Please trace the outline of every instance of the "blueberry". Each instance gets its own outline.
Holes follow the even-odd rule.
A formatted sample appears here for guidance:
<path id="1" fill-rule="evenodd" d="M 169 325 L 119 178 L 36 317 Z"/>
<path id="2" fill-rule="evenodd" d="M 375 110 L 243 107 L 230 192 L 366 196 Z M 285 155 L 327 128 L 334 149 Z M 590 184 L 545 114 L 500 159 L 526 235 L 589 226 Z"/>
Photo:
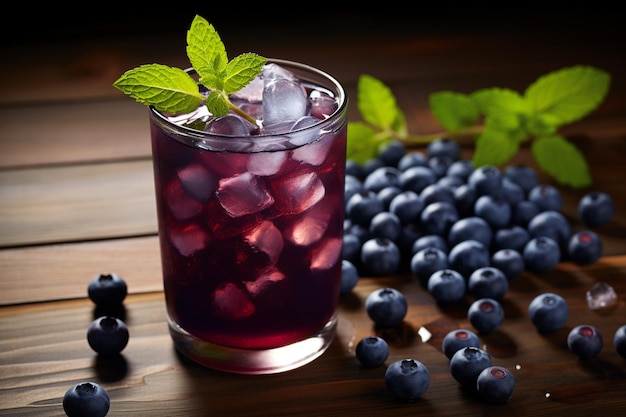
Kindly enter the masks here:
<path id="1" fill-rule="evenodd" d="M 466 329 L 456 329 L 447 333 L 442 340 L 442 350 L 449 360 L 460 349 L 470 347 L 480 348 L 480 342 L 478 336 L 473 331 Z"/>
<path id="2" fill-rule="evenodd" d="M 450 138 L 438 138 L 428 143 L 426 150 L 426 155 L 429 157 L 437 157 L 441 156 L 446 157 L 454 161 L 459 160 L 461 155 L 461 148 L 457 142 Z"/>
<path id="3" fill-rule="evenodd" d="M 425 154 L 419 151 L 413 151 L 407 153 L 398 161 L 397 166 L 401 171 L 405 171 L 409 168 L 417 166 L 427 167 L 427 158 Z"/>
<path id="4" fill-rule="evenodd" d="M 341 283 L 340 290 L 340 294 L 346 294 L 352 291 L 352 290 L 356 285 L 359 278 L 359 274 L 357 269 L 355 265 L 349 261 L 344 259 L 342 262 Z"/>
<path id="5" fill-rule="evenodd" d="M 386 165 L 391 166 L 396 166 L 402 158 L 406 151 L 406 147 L 401 141 L 397 140 L 391 140 L 385 144 L 379 149 L 378 158 L 382 160 Z"/>
<path id="6" fill-rule="evenodd" d="M 445 176 L 458 177 L 462 179 L 462 180 L 466 182 L 468 178 L 474 169 L 473 162 L 471 159 L 460 159 L 455 161 L 449 166 Z"/>
<path id="7" fill-rule="evenodd" d="M 364 242 L 361 248 L 361 264 L 369 274 L 378 276 L 385 275 L 391 275 L 395 273 L 399 270 L 401 259 L 400 251 L 397 245 L 391 240 L 384 238 L 373 238 Z"/>
<path id="8" fill-rule="evenodd" d="M 127 287 L 126 283 L 122 277 L 116 274 L 100 274 L 95 276 L 94 276 L 88 285 L 88 296 L 97 306 L 104 307 L 113 307 L 121 305 L 127 294 Z"/>
<path id="9" fill-rule="evenodd" d="M 438 201 L 425 206 L 420 215 L 421 224 L 424 230 L 427 234 L 436 234 L 444 236 L 448 234 L 450 228 L 455 222 L 459 220 L 459 215 L 454 204 L 443 201 Z"/>
<path id="10" fill-rule="evenodd" d="M 559 247 L 556 241 L 548 237 L 538 237 L 530 240 L 526 245 L 522 253 L 526 267 L 529 270 L 536 273 L 541 273 L 554 269 L 560 260 L 561 254 Z"/>
<path id="11" fill-rule="evenodd" d="M 359 258 L 360 258 L 361 242 L 360 238 L 356 235 L 348 232 L 343 234 L 342 249 L 342 259 L 348 260 L 352 263 L 358 262 Z"/>
<path id="12" fill-rule="evenodd" d="M 347 201 L 345 209 L 346 215 L 353 223 L 368 227 L 371 220 L 375 215 L 384 210 L 383 202 L 379 199 L 374 191 L 366 191 L 358 192 L 351 196 Z"/>
<path id="13" fill-rule="evenodd" d="M 477 392 L 483 399 L 489 403 L 496 404 L 504 404 L 512 396 L 515 385 L 515 380 L 513 374 L 506 368 L 499 366 L 491 366 L 482 370 L 477 379 Z"/>
<path id="14" fill-rule="evenodd" d="M 474 301 L 470 306 L 467 313 L 468 320 L 477 331 L 480 334 L 488 334 L 497 330 L 502 324 L 504 320 L 504 311 L 500 303 L 496 300 L 489 298 L 482 298 Z"/>
<path id="15" fill-rule="evenodd" d="M 525 200 L 526 194 L 522 187 L 505 176 L 502 178 L 501 187 L 498 193 L 504 199 L 512 206 L 520 202 Z"/>
<path id="16" fill-rule="evenodd" d="M 453 201 L 455 201 L 454 190 L 458 187 L 465 184 L 464 179 L 459 176 L 449 175 L 447 174 L 437 180 L 436 184 L 447 189 L 451 191 Z"/>
<path id="17" fill-rule="evenodd" d="M 490 264 L 490 253 L 487 247 L 479 241 L 473 240 L 465 240 L 452 247 L 448 255 L 448 259 L 449 267 L 459 272 L 468 280 L 472 272 L 479 268 L 491 265 Z"/>
<path id="18" fill-rule="evenodd" d="M 550 210 L 540 212 L 530 220 L 526 227 L 531 238 L 546 236 L 556 241 L 559 245 L 560 249 L 566 248 L 570 237 L 571 231 L 570 224 L 563 214 L 557 211 Z"/>
<path id="19" fill-rule="evenodd" d="M 347 202 L 354 194 L 365 191 L 362 183 L 360 179 L 355 176 L 351 175 L 345 175 L 344 190 L 344 200 Z"/>
<path id="20" fill-rule="evenodd" d="M 511 206 L 509 202 L 500 196 L 494 195 L 482 195 L 477 198 L 474 205 L 474 211 L 475 215 L 484 219 L 492 228 L 496 229 L 504 227 L 509 224 L 512 214 Z"/>
<path id="21" fill-rule="evenodd" d="M 476 298 L 490 298 L 496 300 L 502 299 L 508 290 L 509 287 L 507 278 L 502 271 L 494 267 L 483 267 L 476 270 L 470 275 L 467 286 L 470 293 Z"/>
<path id="22" fill-rule="evenodd" d="M 492 251 L 496 251 L 502 249 L 512 249 L 521 253 L 530 239 L 530 235 L 527 229 L 521 226 L 515 225 L 498 229 L 494 234 L 493 240 L 493 244 L 491 247 Z"/>
<path id="23" fill-rule="evenodd" d="M 351 176 L 355 177 L 355 178 L 360 180 L 364 178 L 364 172 L 362 166 L 357 162 L 353 160 L 346 160 L 345 173 L 346 177 Z"/>
<path id="24" fill-rule="evenodd" d="M 412 273 L 424 287 L 428 287 L 428 282 L 433 273 L 440 270 L 448 268 L 448 259 L 446 254 L 441 249 L 433 247 L 427 247 L 419 251 L 411 258 L 410 267 Z"/>
<path id="25" fill-rule="evenodd" d="M 569 350 L 581 359 L 589 359 L 597 356 L 603 348 L 603 339 L 601 334 L 595 326 L 584 324 L 573 327 L 567 336 L 567 343 Z"/>
<path id="26" fill-rule="evenodd" d="M 547 184 L 537 184 L 528 192 L 527 199 L 537 205 L 540 211 L 560 211 L 563 204 L 561 192 L 554 186 Z"/>
<path id="27" fill-rule="evenodd" d="M 396 289 L 392 288 L 383 288 L 372 291 L 365 300 L 365 308 L 368 315 L 375 324 L 384 327 L 392 327 L 401 324 L 405 317 L 408 309 L 408 305 L 403 293 Z"/>
<path id="28" fill-rule="evenodd" d="M 432 169 L 437 179 L 443 178 L 446 174 L 448 168 L 454 161 L 450 158 L 446 156 L 433 156 L 428 158 L 427 162 L 427 166 Z"/>
<path id="29" fill-rule="evenodd" d="M 388 211 L 381 211 L 374 216 L 370 221 L 369 230 L 373 238 L 385 238 L 395 242 L 398 238 L 401 231 L 402 225 L 397 215 Z"/>
<path id="30" fill-rule="evenodd" d="M 578 215 L 584 224 L 589 227 L 599 227 L 605 224 L 613 217 L 615 209 L 613 199 L 609 194 L 602 192 L 592 192 L 583 196 L 578 203 Z"/>
<path id="31" fill-rule="evenodd" d="M 565 299 L 557 294 L 548 292 L 537 295 L 530 303 L 528 309 L 528 317 L 540 333 L 548 333 L 557 331 L 565 326 L 569 317 L 569 308 Z"/>
<path id="32" fill-rule="evenodd" d="M 437 178 L 432 169 L 426 166 L 415 166 L 405 169 L 400 176 L 400 188 L 406 191 L 408 190 L 413 191 L 419 194 L 425 187 L 436 182 Z"/>
<path id="33" fill-rule="evenodd" d="M 476 391 L 477 379 L 480 373 L 486 368 L 492 366 L 492 360 L 490 355 L 485 351 L 476 347 L 470 346 L 457 350 L 450 359 L 450 372 L 454 379 L 463 387 L 471 391 Z"/>
<path id="34" fill-rule="evenodd" d="M 418 193 L 408 190 L 400 193 L 390 201 L 389 211 L 395 214 L 400 220 L 402 224 L 406 224 L 415 223 L 420 218 L 420 214 L 423 209 L 424 205 Z"/>
<path id="35" fill-rule="evenodd" d="M 446 254 L 448 253 L 449 247 L 447 241 L 443 236 L 430 234 L 421 236 L 413 242 L 412 247 L 412 254 L 415 254 L 421 250 L 430 247 L 434 247 L 440 250 Z"/>
<path id="36" fill-rule="evenodd" d="M 511 224 L 517 225 L 523 227 L 527 227 L 530 220 L 540 212 L 539 208 L 536 204 L 528 200 L 524 200 L 514 204 L 512 207 Z"/>
<path id="37" fill-rule="evenodd" d="M 403 359 L 391 363 L 386 370 L 385 375 L 385 385 L 392 395 L 397 399 L 405 401 L 412 401 L 418 399 L 428 388 L 430 381 L 430 375 L 426 366 L 418 360 L 412 359 Z"/>
<path id="38" fill-rule="evenodd" d="M 382 366 L 387 359 L 389 354 L 389 347 L 386 341 L 380 337 L 376 336 L 367 336 L 359 341 L 355 350 L 356 357 L 363 367 L 368 368 L 373 368 Z"/>
<path id="39" fill-rule="evenodd" d="M 374 171 L 378 168 L 379 168 L 386 165 L 385 164 L 383 160 L 377 157 L 368 160 L 362 165 L 363 179 L 365 178 Z"/>
<path id="40" fill-rule="evenodd" d="M 389 186 L 380 190 L 376 195 L 378 199 L 382 201 L 383 205 L 383 210 L 388 211 L 392 200 L 399 194 L 403 191 L 397 186 Z"/>
<path id="41" fill-rule="evenodd" d="M 463 241 L 472 239 L 480 242 L 487 247 L 490 247 L 493 239 L 493 232 L 491 227 L 486 220 L 478 216 L 471 216 L 461 218 L 453 224 L 448 232 L 447 239 L 449 246 L 452 247 Z"/>
<path id="42" fill-rule="evenodd" d="M 419 195 L 425 206 L 435 202 L 442 201 L 449 203 L 454 205 L 454 195 L 452 190 L 441 185 L 439 181 L 425 187 L 419 194 Z"/>
<path id="43" fill-rule="evenodd" d="M 603 246 L 601 239 L 597 234 L 591 231 L 585 230 L 576 233 L 571 237 L 568 246 L 568 254 L 571 261 L 579 265 L 589 265 L 595 263 L 602 256 Z"/>
<path id="44" fill-rule="evenodd" d="M 106 390 L 98 384 L 93 382 L 83 382 L 75 385 L 66 392 L 63 398 L 63 408 L 67 417 L 103 417 L 107 415 L 110 405 L 110 399 Z"/>
<path id="45" fill-rule="evenodd" d="M 102 316 L 93 321 L 89 326 L 87 332 L 87 339 L 90 346 L 97 353 L 103 355 L 112 355 L 120 353 L 126 346 L 129 340 L 129 332 L 125 323 L 121 320 L 115 317 L 109 316 Z"/>
<path id="46" fill-rule="evenodd" d="M 525 265 L 523 257 L 521 253 L 512 249 L 500 249 L 493 253 L 491 257 L 491 265 L 496 268 L 500 269 L 505 275 L 509 281 L 518 278 L 525 270 Z"/>
<path id="47" fill-rule="evenodd" d="M 400 182 L 399 179 L 401 171 L 395 167 L 389 166 L 380 166 L 364 178 L 363 185 L 366 191 L 371 191 L 378 192 L 384 188 L 391 186 L 399 186 Z"/>
<path id="48" fill-rule="evenodd" d="M 467 179 L 467 183 L 476 190 L 477 196 L 495 193 L 500 188 L 502 179 L 502 173 L 497 167 L 489 165 L 485 165 L 475 168 L 474 170 Z"/>
<path id="49" fill-rule="evenodd" d="M 428 291 L 438 303 L 444 305 L 458 302 L 464 298 L 466 292 L 467 286 L 465 279 L 459 272 L 451 269 L 442 269 L 433 273 L 427 281 L 427 289 Z"/>
<path id="50" fill-rule="evenodd" d="M 454 194 L 455 206 L 461 218 L 462 217 L 468 217 L 474 215 L 474 208 L 475 202 L 477 198 L 477 193 L 475 189 L 466 183 L 461 185 L 454 190 Z"/>
<path id="51" fill-rule="evenodd" d="M 619 355 L 626 359 L 626 325 L 622 325 L 622 326 L 618 328 L 614 334 L 613 343 L 615 349 Z"/>
<path id="52" fill-rule="evenodd" d="M 512 165 L 506 167 L 503 172 L 504 176 L 521 187 L 527 195 L 530 190 L 534 187 L 539 184 L 539 179 L 536 172 L 532 167 L 524 165 Z"/>

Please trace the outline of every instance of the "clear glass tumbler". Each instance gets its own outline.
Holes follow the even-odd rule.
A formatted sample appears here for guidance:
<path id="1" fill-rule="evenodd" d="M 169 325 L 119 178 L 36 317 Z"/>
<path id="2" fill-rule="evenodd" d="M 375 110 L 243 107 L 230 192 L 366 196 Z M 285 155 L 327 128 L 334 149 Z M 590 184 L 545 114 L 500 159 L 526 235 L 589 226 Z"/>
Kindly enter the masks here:
<path id="1" fill-rule="evenodd" d="M 340 83 L 324 72 L 303 64 L 279 60 L 269 60 L 293 73 L 302 81 L 310 100 L 310 114 L 316 117 L 315 122 L 286 133 L 245 136 L 221 135 L 178 125 L 151 107 L 150 118 L 156 198 L 164 288 L 170 332 L 177 349 L 193 360 L 214 369 L 242 374 L 269 374 L 297 368 L 317 358 L 328 348 L 335 334 L 341 273 L 341 255 L 344 213 L 344 185 L 347 129 L 347 97 Z M 331 114 L 320 114 L 330 100 L 333 104 Z"/>

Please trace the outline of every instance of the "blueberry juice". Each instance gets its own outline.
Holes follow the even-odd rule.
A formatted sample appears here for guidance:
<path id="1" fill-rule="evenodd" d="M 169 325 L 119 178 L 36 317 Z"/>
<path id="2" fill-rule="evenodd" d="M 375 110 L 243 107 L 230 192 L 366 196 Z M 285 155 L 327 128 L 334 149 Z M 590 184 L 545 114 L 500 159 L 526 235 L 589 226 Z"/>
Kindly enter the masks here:
<path id="1" fill-rule="evenodd" d="M 195 114 L 173 119 L 150 108 L 150 122 L 160 246 L 165 294 L 170 331 L 177 349 L 194 360 L 209 367 L 229 372 L 252 374 L 276 373 L 299 367 L 315 359 L 325 351 L 334 337 L 341 276 L 341 258 L 344 213 L 344 187 L 347 131 L 347 99 L 341 85 L 327 74 L 302 64 L 272 60 L 258 78 L 230 100 L 260 122 L 255 124 L 232 113 L 217 119 L 201 108 Z"/>

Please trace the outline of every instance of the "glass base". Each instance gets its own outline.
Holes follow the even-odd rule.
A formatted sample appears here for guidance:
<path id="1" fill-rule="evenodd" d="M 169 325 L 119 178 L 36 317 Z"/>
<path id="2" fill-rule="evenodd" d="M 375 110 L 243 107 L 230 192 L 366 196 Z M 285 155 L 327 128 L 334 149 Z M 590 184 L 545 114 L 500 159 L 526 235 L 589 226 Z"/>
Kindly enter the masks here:
<path id="1" fill-rule="evenodd" d="M 333 340 L 336 332 L 337 322 L 337 314 L 331 319 L 320 332 L 304 340 L 282 347 L 260 350 L 253 350 L 232 348 L 212 344 L 194 337 L 169 319 L 170 334 L 177 350 L 192 360 L 207 367 L 225 372 L 243 374 L 270 374 L 288 371 L 302 366 L 314 360 L 325 352 Z"/>

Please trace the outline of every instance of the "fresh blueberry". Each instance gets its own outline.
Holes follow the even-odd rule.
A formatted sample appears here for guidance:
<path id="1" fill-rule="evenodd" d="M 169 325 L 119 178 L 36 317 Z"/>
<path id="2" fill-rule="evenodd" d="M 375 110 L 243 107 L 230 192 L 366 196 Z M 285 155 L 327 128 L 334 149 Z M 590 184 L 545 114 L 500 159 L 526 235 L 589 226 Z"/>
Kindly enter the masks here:
<path id="1" fill-rule="evenodd" d="M 499 189 L 498 194 L 504 199 L 512 206 L 520 202 L 525 200 L 526 194 L 522 187 L 505 176 L 502 179 L 500 191 Z"/>
<path id="2" fill-rule="evenodd" d="M 104 307 L 113 307 L 121 305 L 127 294 L 127 285 L 123 278 L 116 274 L 101 274 L 94 276 L 88 285 L 88 296 L 97 306 Z"/>
<path id="3" fill-rule="evenodd" d="M 379 158 L 377 156 L 366 161 L 362 164 L 363 179 L 365 178 L 374 171 L 378 168 L 385 166 L 385 163 Z"/>
<path id="4" fill-rule="evenodd" d="M 505 168 L 503 172 L 504 176 L 513 182 L 519 185 L 524 191 L 526 195 L 529 193 L 532 188 L 539 184 L 539 179 L 536 172 L 532 167 L 524 165 L 510 165 Z"/>
<path id="5" fill-rule="evenodd" d="M 498 195 L 482 195 L 475 200 L 474 211 L 475 215 L 484 219 L 492 228 L 496 229 L 504 227 L 510 223 L 512 212 L 510 203 L 506 200 Z"/>
<path id="6" fill-rule="evenodd" d="M 491 256 L 488 248 L 482 243 L 476 240 L 465 240 L 452 247 L 448 255 L 448 259 L 449 267 L 459 272 L 467 279 L 476 269 L 490 265 L 490 258 Z"/>
<path id="7" fill-rule="evenodd" d="M 565 326 L 569 317 L 569 308 L 565 299 L 557 294 L 548 292 L 537 295 L 530 303 L 528 309 L 528 317 L 537 330 L 542 333 L 548 333 L 557 331 Z"/>
<path id="8" fill-rule="evenodd" d="M 354 160 L 352 160 L 348 159 L 347 161 L 346 159 L 345 173 L 346 177 L 348 176 L 352 176 L 360 180 L 364 178 L 364 172 L 362 167 L 359 163 Z"/>
<path id="9" fill-rule="evenodd" d="M 368 227 L 370 222 L 373 217 L 384 209 L 383 202 L 379 199 L 374 191 L 366 191 L 358 192 L 351 196 L 347 201 L 345 210 L 347 217 L 351 220 L 353 224 L 359 224 Z"/>
<path id="10" fill-rule="evenodd" d="M 566 217 L 560 212 L 551 210 L 547 210 L 539 213 L 530 220 L 526 227 L 531 238 L 545 236 L 554 240 L 559 244 L 559 248 L 562 249 L 566 248 L 570 238 L 571 232 L 571 227 Z"/>
<path id="11" fill-rule="evenodd" d="M 420 215 L 421 223 L 425 232 L 428 234 L 436 234 L 446 236 L 450 228 L 455 222 L 459 220 L 459 216 L 454 204 L 442 201 L 438 201 L 425 206 Z"/>
<path id="12" fill-rule="evenodd" d="M 446 175 L 447 176 L 460 177 L 465 183 L 474 169 L 473 162 L 471 159 L 459 159 L 452 163 L 448 168 Z"/>
<path id="13" fill-rule="evenodd" d="M 397 166 L 397 165 L 404 155 L 406 151 L 406 147 L 401 141 L 397 140 L 391 140 L 385 144 L 379 149 L 378 158 L 382 160 L 386 165 L 391 166 Z"/>
<path id="14" fill-rule="evenodd" d="M 446 174 L 448 168 L 454 161 L 448 157 L 443 155 L 441 156 L 433 156 L 428 158 L 427 163 L 427 167 L 431 168 L 437 179 L 443 178 Z"/>
<path id="15" fill-rule="evenodd" d="M 615 209 L 612 197 L 608 194 L 603 192 L 592 192 L 583 196 L 578 203 L 578 215 L 584 224 L 589 227 L 599 227 L 610 221 L 614 214 Z"/>
<path id="16" fill-rule="evenodd" d="M 360 238 L 356 235 L 351 233 L 344 233 L 343 237 L 342 246 L 342 258 L 349 261 L 354 264 L 360 259 L 361 242 Z"/>
<path id="17" fill-rule="evenodd" d="M 517 203 L 515 203 L 512 207 L 511 224 L 517 225 L 522 227 L 526 227 L 531 219 L 537 215 L 540 211 L 537 205 L 529 200 L 524 200 Z"/>
<path id="18" fill-rule="evenodd" d="M 450 138 L 438 138 L 428 143 L 426 150 L 426 155 L 429 157 L 443 156 L 455 161 L 459 160 L 461 155 L 461 148 L 459 144 L 454 140 Z"/>
<path id="19" fill-rule="evenodd" d="M 480 348 L 480 342 L 478 336 L 473 331 L 466 329 L 456 329 L 447 333 L 442 340 L 442 350 L 449 360 L 460 349 L 470 347 Z"/>
<path id="20" fill-rule="evenodd" d="M 427 167 L 427 159 L 426 155 L 422 152 L 418 151 L 413 151 L 405 154 L 398 162 L 397 166 L 401 171 L 405 171 L 409 168 L 417 166 Z"/>
<path id="21" fill-rule="evenodd" d="M 467 285 L 469 292 L 476 298 L 490 298 L 496 300 L 502 299 L 508 290 L 509 287 L 508 280 L 504 273 L 500 270 L 494 267 L 488 266 L 490 267 L 483 267 L 476 270 L 470 275 Z"/>
<path id="22" fill-rule="evenodd" d="M 560 261 L 561 253 L 557 242 L 549 237 L 542 237 L 544 236 L 531 239 L 526 245 L 522 253 L 526 267 L 529 270 L 536 273 L 542 273 L 553 269 L 558 263 Z"/>
<path id="23" fill-rule="evenodd" d="M 399 186 L 400 182 L 399 179 L 401 171 L 395 167 L 389 166 L 380 166 L 364 178 L 363 185 L 365 190 L 378 192 L 384 188 L 391 186 Z"/>
<path id="24" fill-rule="evenodd" d="M 503 272 L 509 281 L 518 278 L 526 269 L 523 257 L 521 253 L 512 249 L 500 249 L 493 253 L 491 257 L 491 265 L 496 268 L 497 268 Z"/>
<path id="25" fill-rule="evenodd" d="M 68 417 L 103 417 L 107 415 L 110 405 L 110 399 L 106 390 L 98 384 L 93 382 L 83 382 L 75 385 L 66 392 L 62 402 L 65 413 Z"/>
<path id="26" fill-rule="evenodd" d="M 613 343 L 615 349 L 620 356 L 626 359 L 626 325 L 623 325 L 618 328 L 614 334 Z"/>
<path id="27" fill-rule="evenodd" d="M 351 175 L 345 175 L 344 190 L 344 201 L 348 201 L 354 194 L 365 191 L 362 183 L 360 179 L 355 176 Z"/>
<path id="28" fill-rule="evenodd" d="M 475 393 L 477 384 L 477 379 L 480 373 L 486 368 L 492 366 L 492 360 L 490 355 L 485 351 L 477 347 L 469 346 L 456 351 L 451 358 L 449 363 L 451 375 L 461 386 Z"/>
<path id="29" fill-rule="evenodd" d="M 346 294 L 352 291 L 358 282 L 359 276 L 358 270 L 354 264 L 347 260 L 343 259 L 342 262 L 341 283 L 340 290 L 340 294 Z"/>
<path id="30" fill-rule="evenodd" d="M 451 191 L 452 193 L 453 202 L 455 202 L 454 194 L 454 190 L 458 187 L 465 184 L 464 179 L 459 176 L 451 175 L 447 174 L 437 180 L 436 184 L 447 189 Z"/>
<path id="31" fill-rule="evenodd" d="M 442 269 L 433 273 L 427 281 L 427 290 L 439 304 L 444 305 L 454 303 L 461 301 L 464 297 L 467 289 L 467 285 L 464 277 L 457 271 L 450 269 Z"/>
<path id="32" fill-rule="evenodd" d="M 540 211 L 560 211 L 563 204 L 561 192 L 554 186 L 547 184 L 538 184 L 529 190 L 527 197 L 527 199 L 537 205 Z"/>
<path id="33" fill-rule="evenodd" d="M 448 268 L 448 259 L 446 254 L 441 249 L 433 247 L 427 247 L 417 252 L 411 259 L 410 268 L 412 273 L 424 287 L 428 287 L 428 282 L 431 276 L 437 271 Z"/>
<path id="34" fill-rule="evenodd" d="M 375 324 L 384 327 L 392 327 L 401 324 L 405 317 L 408 309 L 408 305 L 404 294 L 398 290 L 393 288 L 381 288 L 370 293 L 366 299 L 365 304 L 366 313 Z"/>
<path id="35" fill-rule="evenodd" d="M 443 186 L 438 182 L 431 184 L 427 186 L 421 191 L 419 195 L 423 202 L 425 206 L 435 202 L 442 201 L 447 202 L 453 205 L 455 204 L 453 191 L 449 188 Z"/>
<path id="36" fill-rule="evenodd" d="M 373 238 L 384 238 L 395 242 L 399 237 L 402 226 L 401 222 L 397 215 L 388 211 L 381 211 L 374 216 L 370 221 L 369 230 Z"/>
<path id="37" fill-rule="evenodd" d="M 467 179 L 467 183 L 476 190 L 477 196 L 495 193 L 500 188 L 502 179 L 502 173 L 497 167 L 489 165 L 485 165 L 475 168 L 474 170 Z"/>
<path id="38" fill-rule="evenodd" d="M 413 359 L 403 359 L 391 363 L 386 370 L 385 375 L 385 384 L 390 393 L 397 399 L 405 401 L 413 401 L 419 398 L 428 388 L 430 381 L 430 375 L 426 366 L 420 361 Z"/>
<path id="39" fill-rule="evenodd" d="M 459 186 L 454 190 L 454 194 L 455 206 L 461 218 L 462 217 L 468 217 L 474 215 L 474 208 L 475 202 L 478 196 L 476 191 L 473 187 L 466 183 Z"/>
<path id="40" fill-rule="evenodd" d="M 414 191 L 419 194 L 425 187 L 436 182 L 437 178 L 432 169 L 426 166 L 414 166 L 402 171 L 400 178 L 400 183 L 401 189 Z"/>
<path id="41" fill-rule="evenodd" d="M 530 239 L 530 235 L 527 229 L 521 226 L 515 225 L 511 225 L 513 226 L 501 228 L 495 231 L 493 239 L 493 243 L 491 247 L 492 251 L 496 251 L 502 249 L 512 249 L 521 253 Z"/>
<path id="42" fill-rule="evenodd" d="M 378 199 L 380 199 L 383 203 L 383 210 L 388 211 L 392 200 L 395 197 L 403 191 L 397 186 L 389 186 L 382 189 L 376 194 Z"/>
<path id="43" fill-rule="evenodd" d="M 504 310 L 498 301 L 490 298 L 482 298 L 474 301 L 470 306 L 467 313 L 468 320 L 477 331 L 480 334 L 488 334 L 497 330 L 502 324 L 504 320 Z"/>
<path id="44" fill-rule="evenodd" d="M 408 224 L 415 223 L 420 218 L 420 214 L 423 209 L 424 205 L 418 193 L 408 190 L 410 191 L 403 191 L 391 200 L 389 207 L 389 211 L 395 214 L 400 220 L 402 224 Z"/>
<path id="45" fill-rule="evenodd" d="M 421 250 L 430 247 L 434 247 L 442 251 L 447 254 L 449 250 L 449 247 L 447 241 L 443 236 L 430 234 L 421 236 L 413 242 L 412 247 L 412 253 L 415 254 Z"/>
<path id="46" fill-rule="evenodd" d="M 360 340 L 357 345 L 355 351 L 356 357 L 363 367 L 368 368 L 373 368 L 382 366 L 387 359 L 389 354 L 389 347 L 387 342 L 379 336 L 367 336 Z"/>
<path id="47" fill-rule="evenodd" d="M 452 225 L 447 236 L 447 240 L 450 247 L 452 247 L 465 240 L 477 240 L 487 247 L 490 247 L 493 239 L 493 232 L 491 227 L 484 218 L 476 216 L 462 217 Z"/>
<path id="48" fill-rule="evenodd" d="M 595 326 L 584 324 L 573 327 L 567 336 L 567 343 L 569 350 L 581 359 L 588 359 L 596 357 L 599 354 L 603 347 L 603 339 L 601 334 Z"/>
<path id="49" fill-rule="evenodd" d="M 603 246 L 601 239 L 596 233 L 588 230 L 584 230 L 576 233 L 570 238 L 568 249 L 568 254 L 571 261 L 579 265 L 589 265 L 595 263 L 602 256 Z"/>
<path id="50" fill-rule="evenodd" d="M 515 385 L 515 380 L 513 374 L 506 368 L 499 366 L 491 366 L 482 370 L 477 379 L 477 392 L 483 399 L 489 403 L 496 404 L 504 404 L 512 396 Z"/>
<path id="51" fill-rule="evenodd" d="M 367 273 L 377 276 L 386 275 L 392 275 L 398 271 L 401 263 L 401 254 L 397 245 L 391 240 L 384 238 L 373 238 L 364 242 L 361 248 L 361 264 Z"/>
<path id="52" fill-rule="evenodd" d="M 88 343 L 93 350 L 99 354 L 104 355 L 112 355 L 120 353 L 126 346 L 129 340 L 129 332 L 125 323 L 121 320 L 115 317 L 109 316 L 102 316 L 93 321 L 89 326 L 87 332 L 87 337 Z"/>

